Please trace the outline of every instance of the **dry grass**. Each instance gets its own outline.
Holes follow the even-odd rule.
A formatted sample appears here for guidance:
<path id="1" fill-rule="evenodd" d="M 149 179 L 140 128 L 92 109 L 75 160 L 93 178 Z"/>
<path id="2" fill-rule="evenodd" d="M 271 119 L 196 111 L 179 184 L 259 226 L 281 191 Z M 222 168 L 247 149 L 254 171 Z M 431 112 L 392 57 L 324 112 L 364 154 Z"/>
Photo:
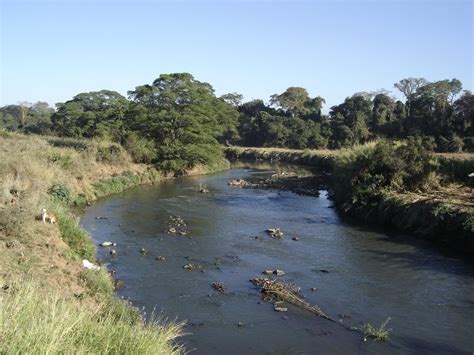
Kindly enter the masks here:
<path id="1" fill-rule="evenodd" d="M 95 247 L 90 238 L 80 227 L 67 205 L 47 193 L 51 186 L 56 185 L 61 187 L 73 201 L 84 202 L 130 187 L 131 183 L 136 184 L 159 179 L 159 172 L 144 165 L 133 164 L 129 156 L 119 145 L 104 142 L 80 141 L 50 137 L 27 136 L 2 132 L 0 138 L 0 245 L 0 286 L 5 287 L 7 292 L 0 291 L 0 353 L 17 353 L 27 351 L 33 353 L 129 353 L 171 353 L 181 351 L 173 346 L 172 340 L 180 334 L 180 327 L 173 324 L 163 325 L 155 322 L 148 326 L 132 324 L 128 318 L 116 317 L 117 308 L 129 314 L 129 310 L 113 298 L 110 277 L 103 271 L 94 275 L 82 272 L 81 258 L 94 259 Z M 54 211 L 58 218 L 58 225 L 44 224 L 38 218 L 42 207 Z"/>

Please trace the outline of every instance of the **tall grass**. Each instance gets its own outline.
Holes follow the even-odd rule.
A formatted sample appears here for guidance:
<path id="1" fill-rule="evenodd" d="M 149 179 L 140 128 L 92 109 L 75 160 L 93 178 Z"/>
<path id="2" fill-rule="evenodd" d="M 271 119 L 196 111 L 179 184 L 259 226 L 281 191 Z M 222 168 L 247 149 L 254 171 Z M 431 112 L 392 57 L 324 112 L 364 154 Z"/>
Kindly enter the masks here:
<path id="1" fill-rule="evenodd" d="M 157 181 L 161 176 L 156 170 L 145 166 L 131 163 L 131 159 L 121 147 L 113 143 L 22 135 L 3 132 L 0 136 L 0 252 L 0 286 L 5 278 L 21 280 L 16 282 L 5 291 L 0 288 L 0 354 L 9 353 L 181 353 L 181 349 L 174 344 L 174 339 L 181 335 L 181 325 L 154 320 L 145 326 L 139 313 L 127 304 L 114 298 L 111 278 L 105 269 L 95 272 L 82 270 L 80 264 L 82 258 L 94 260 L 96 249 L 90 237 L 79 225 L 68 206 L 71 201 L 87 202 L 114 192 L 118 192 L 140 183 Z M 42 207 L 54 212 L 58 221 L 57 225 L 43 224 L 39 217 Z M 28 281 L 23 280 L 24 275 L 31 275 Z M 72 296 L 80 296 L 81 300 Z"/>
<path id="2" fill-rule="evenodd" d="M 116 300 L 98 305 L 88 305 L 74 299 L 62 299 L 58 294 L 42 290 L 38 292 L 38 285 L 31 281 L 24 280 L 15 287 L 0 293 L 0 353 L 12 354 L 16 353 L 49 354 L 53 353 L 78 354 L 94 353 L 99 354 L 179 354 L 184 352 L 175 342 L 176 338 L 182 335 L 182 324 L 169 323 L 155 319 L 145 324 L 141 319 L 137 310 L 132 310 L 130 306 L 121 301 Z"/>

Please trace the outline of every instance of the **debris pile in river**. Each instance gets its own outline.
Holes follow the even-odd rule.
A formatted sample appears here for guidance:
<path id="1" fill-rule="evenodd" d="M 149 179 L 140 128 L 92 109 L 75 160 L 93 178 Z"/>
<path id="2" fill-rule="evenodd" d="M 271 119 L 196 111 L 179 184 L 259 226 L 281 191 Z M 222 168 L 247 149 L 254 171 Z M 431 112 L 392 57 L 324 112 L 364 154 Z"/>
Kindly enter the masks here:
<path id="1" fill-rule="evenodd" d="M 266 270 L 261 273 L 267 275 L 271 275 L 273 274 L 277 276 L 281 276 L 285 275 L 285 272 L 282 270 L 277 269 L 273 270 Z"/>
<path id="2" fill-rule="evenodd" d="M 200 184 L 199 188 L 199 192 L 202 193 L 209 193 L 209 191 L 206 185 L 204 185 Z"/>
<path id="3" fill-rule="evenodd" d="M 203 268 L 199 265 L 188 263 L 183 266 L 184 269 L 191 271 L 195 270 L 199 270 Z"/>
<path id="4" fill-rule="evenodd" d="M 212 287 L 216 290 L 221 293 L 225 293 L 226 291 L 224 284 L 220 282 L 214 282 L 213 284 L 212 282 Z"/>
<path id="5" fill-rule="evenodd" d="M 260 288 L 260 292 L 264 295 L 264 299 L 269 299 L 274 301 L 274 305 L 281 308 L 281 303 L 276 303 L 283 301 L 301 308 L 313 313 L 324 319 L 333 320 L 323 312 L 320 308 L 305 301 L 300 293 L 300 288 L 292 284 L 280 282 L 279 281 L 267 278 L 255 278 L 250 281 Z"/>
<path id="6" fill-rule="evenodd" d="M 170 221 L 168 224 L 168 228 L 167 233 L 170 234 L 177 234 L 184 235 L 188 234 L 187 230 L 186 229 L 186 224 L 183 218 L 179 216 L 173 215 L 169 217 Z"/>
<path id="7" fill-rule="evenodd" d="M 281 228 L 269 228 L 268 230 L 267 228 L 267 233 L 272 237 L 277 239 L 281 239 L 283 236 L 283 232 L 279 229 Z"/>
<path id="8" fill-rule="evenodd" d="M 243 179 L 236 179 L 229 181 L 228 184 L 233 187 L 254 187 L 258 185 L 247 181 Z"/>

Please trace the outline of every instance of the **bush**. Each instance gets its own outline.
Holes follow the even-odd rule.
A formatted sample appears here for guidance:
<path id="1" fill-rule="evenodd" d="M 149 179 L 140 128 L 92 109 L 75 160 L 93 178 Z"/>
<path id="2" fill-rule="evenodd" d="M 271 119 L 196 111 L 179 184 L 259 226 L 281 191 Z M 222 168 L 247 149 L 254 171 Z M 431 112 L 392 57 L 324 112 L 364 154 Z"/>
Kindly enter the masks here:
<path id="1" fill-rule="evenodd" d="M 139 163 L 145 163 L 149 164 L 155 161 L 157 157 L 157 152 L 154 141 L 144 138 L 140 137 L 135 133 L 130 133 L 125 140 L 124 146 L 127 151 L 131 156 L 134 162 Z"/>
<path id="2" fill-rule="evenodd" d="M 376 201 L 378 195 L 385 191 L 412 191 L 418 189 L 423 189 L 437 182 L 435 174 L 437 163 L 431 153 L 427 151 L 420 138 L 413 138 L 401 143 L 382 140 L 375 143 L 371 143 L 341 152 L 337 157 L 334 175 L 335 179 L 335 199 L 337 204 L 344 205 L 345 210 L 351 208 L 351 204 L 367 204 Z"/>
<path id="3" fill-rule="evenodd" d="M 97 147 L 96 159 L 98 162 L 102 162 L 112 164 L 118 164 L 123 163 L 126 159 L 123 148 L 118 144 L 112 144 L 108 145 L 101 145 Z"/>
<path id="4" fill-rule="evenodd" d="M 50 163 L 58 164 L 61 168 L 68 170 L 73 166 L 74 162 L 73 158 L 68 154 L 53 153 L 47 157 L 47 161 Z"/>
<path id="5" fill-rule="evenodd" d="M 48 190 L 48 194 L 52 196 L 55 200 L 64 204 L 67 205 L 70 203 L 71 199 L 71 190 L 65 185 L 60 183 L 56 183 L 51 186 Z"/>

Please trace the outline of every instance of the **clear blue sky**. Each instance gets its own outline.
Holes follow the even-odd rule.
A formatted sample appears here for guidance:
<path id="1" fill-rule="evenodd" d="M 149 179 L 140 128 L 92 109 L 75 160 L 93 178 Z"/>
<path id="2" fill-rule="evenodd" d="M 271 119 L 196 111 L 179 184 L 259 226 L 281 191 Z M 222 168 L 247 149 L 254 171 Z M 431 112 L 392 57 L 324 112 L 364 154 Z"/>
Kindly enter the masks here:
<path id="1" fill-rule="evenodd" d="M 80 1 L 47 1 L 1 0 L 1 23 L 0 106 L 22 100 L 31 101 L 43 100 L 52 104 L 70 99 L 77 93 L 105 89 L 115 90 L 123 94 L 138 85 L 150 83 L 161 73 L 190 72 L 199 80 L 212 83 L 217 95 L 235 91 L 243 94 L 246 100 L 261 98 L 267 101 L 271 94 L 280 93 L 290 86 L 306 87 L 312 96 L 320 95 L 326 99 L 325 111 L 356 91 L 372 91 L 382 88 L 393 90 L 393 83 L 405 77 L 424 77 L 431 81 L 456 77 L 462 81 L 465 89 L 473 89 L 473 1 L 447 0 L 418 1 L 414 0 L 388 1 L 349 0 L 345 1 L 198 1 L 114 1 L 110 0 Z"/>

